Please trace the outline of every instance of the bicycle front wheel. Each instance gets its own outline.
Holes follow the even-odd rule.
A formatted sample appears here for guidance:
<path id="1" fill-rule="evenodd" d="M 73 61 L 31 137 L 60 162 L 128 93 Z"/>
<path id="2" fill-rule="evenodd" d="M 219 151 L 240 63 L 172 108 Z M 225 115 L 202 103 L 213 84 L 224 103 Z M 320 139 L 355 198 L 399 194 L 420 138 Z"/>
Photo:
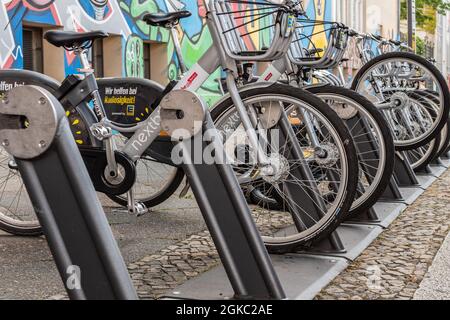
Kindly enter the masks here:
<path id="1" fill-rule="evenodd" d="M 356 147 L 356 150 L 359 162 L 359 183 L 355 198 L 348 216 L 353 217 L 371 208 L 379 199 L 388 185 L 394 170 L 395 150 L 393 138 L 391 134 L 390 129 L 382 115 L 372 103 L 362 96 L 351 90 L 344 88 L 326 85 L 328 86 L 319 86 L 309 87 L 308 91 L 315 94 L 326 102 L 341 118 L 347 126 L 351 134 Z"/>
<path id="2" fill-rule="evenodd" d="M 424 146 L 439 135 L 447 121 L 450 108 L 450 94 L 445 79 L 437 68 L 427 60 L 415 54 L 404 52 L 393 52 L 378 56 L 363 67 L 356 76 L 352 85 L 352 89 L 363 95 L 371 101 L 382 110 L 391 127 L 397 150 L 409 150 Z M 434 96 L 433 110 L 436 116 L 432 116 L 429 107 L 430 99 L 422 95 L 418 97 L 417 91 L 428 91 Z"/>
<path id="3" fill-rule="evenodd" d="M 260 173 L 260 169 L 246 152 L 250 148 L 239 115 L 230 98 L 225 99 L 213 108 L 211 113 L 217 129 L 223 134 L 225 149 L 229 159 L 234 159 L 233 166 L 244 193 L 248 195 L 256 190 L 260 196 L 251 207 L 253 216 L 265 243 L 268 249 L 273 252 L 288 252 L 329 235 L 342 222 L 351 206 L 356 191 L 358 166 L 355 148 L 348 130 L 340 118 L 322 100 L 303 90 L 285 85 L 275 84 L 268 87 L 241 88 L 240 94 L 246 108 L 266 112 L 270 112 L 274 106 L 288 111 L 285 115 L 288 122 L 289 130 L 293 130 L 293 134 L 288 138 L 283 132 L 286 128 L 281 123 L 269 129 L 256 128 L 266 144 L 267 156 L 281 170 L 274 176 L 265 176 Z M 299 145 L 301 149 L 300 158 L 292 158 L 294 146 Z M 244 150 L 244 159 L 235 157 L 239 150 Z M 298 197 L 294 197 L 291 191 L 294 189 L 302 194 Z M 302 175 L 298 174 L 298 169 L 302 169 Z M 252 177 L 245 181 L 244 177 Z"/>

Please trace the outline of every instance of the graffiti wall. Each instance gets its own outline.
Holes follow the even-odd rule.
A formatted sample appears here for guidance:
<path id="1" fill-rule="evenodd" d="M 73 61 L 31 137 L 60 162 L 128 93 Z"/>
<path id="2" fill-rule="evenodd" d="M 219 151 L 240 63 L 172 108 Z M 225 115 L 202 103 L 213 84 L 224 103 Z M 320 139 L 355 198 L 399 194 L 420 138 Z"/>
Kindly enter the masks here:
<path id="1" fill-rule="evenodd" d="M 23 68 L 22 35 L 23 22 L 58 27 L 68 30 L 79 31 L 104 30 L 112 34 L 121 36 L 122 42 L 122 76 L 133 76 L 140 77 L 144 76 L 143 47 L 143 41 L 153 41 L 167 44 L 167 56 L 155 58 L 167 60 L 167 78 L 176 79 L 179 73 L 178 62 L 175 56 L 173 44 L 168 31 L 163 28 L 150 27 L 140 19 L 146 13 L 165 12 L 183 9 L 191 11 L 193 16 L 181 21 L 179 28 L 182 50 L 188 66 L 192 65 L 211 46 L 211 37 L 205 22 L 206 6 L 205 2 L 210 0 L 53 0 L 0 0 L 0 69 L 9 68 Z M 243 26 L 250 35 L 247 46 L 261 49 L 268 40 L 268 35 L 263 32 L 251 32 L 261 28 L 268 24 L 268 18 L 257 19 L 253 22 Z M 310 0 L 304 2 L 310 18 L 325 19 L 331 18 L 331 0 Z M 218 70 L 201 89 L 203 95 L 212 99 L 219 94 L 219 85 L 217 80 L 220 74 Z M 80 63 L 72 53 L 65 53 L 65 70 L 66 74 L 74 73 L 80 67 Z M 252 5 L 245 1 L 232 4 L 237 10 L 251 10 Z M 317 41 L 325 41 L 321 37 Z"/>

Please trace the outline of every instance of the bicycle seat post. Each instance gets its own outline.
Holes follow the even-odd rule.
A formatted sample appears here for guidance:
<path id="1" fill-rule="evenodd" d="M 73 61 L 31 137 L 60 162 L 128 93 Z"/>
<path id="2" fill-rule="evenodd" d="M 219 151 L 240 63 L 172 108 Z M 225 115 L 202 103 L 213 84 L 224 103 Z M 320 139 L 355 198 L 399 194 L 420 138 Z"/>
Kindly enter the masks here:
<path id="1" fill-rule="evenodd" d="M 171 23 L 167 25 L 167 27 L 170 31 L 174 44 L 175 51 L 177 58 L 178 59 L 181 72 L 181 74 L 185 74 L 188 70 L 185 64 L 181 48 L 181 43 L 178 34 L 177 28 L 177 24 Z"/>
<path id="2" fill-rule="evenodd" d="M 81 48 L 77 48 L 79 49 L 74 50 L 75 55 L 76 55 L 79 57 L 82 67 L 77 70 L 85 75 L 93 74 L 95 72 L 94 71 L 90 63 L 88 58 L 87 49 Z"/>

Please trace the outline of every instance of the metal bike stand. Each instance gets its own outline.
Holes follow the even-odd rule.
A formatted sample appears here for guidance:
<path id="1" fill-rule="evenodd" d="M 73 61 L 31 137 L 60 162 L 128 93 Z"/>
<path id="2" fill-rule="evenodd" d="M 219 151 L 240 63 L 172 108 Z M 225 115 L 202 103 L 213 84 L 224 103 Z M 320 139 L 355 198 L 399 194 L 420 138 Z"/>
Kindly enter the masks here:
<path id="1" fill-rule="evenodd" d="M 433 174 L 433 170 L 432 170 L 430 165 L 427 165 L 426 167 L 420 170 L 414 170 L 417 176 L 422 175 L 431 175 Z"/>
<path id="2" fill-rule="evenodd" d="M 138 299 L 125 264 L 77 147 L 60 103 L 47 90 L 33 86 L 25 86 L 12 89 L 0 102 L 0 140 L 7 151 L 15 158 L 36 213 L 41 224 L 57 267 L 70 299 Z M 28 120 L 29 125 L 25 128 L 23 120 Z"/>
<path id="3" fill-rule="evenodd" d="M 405 152 L 396 152 L 395 167 L 394 175 L 400 187 L 410 187 L 419 185 L 417 178 L 413 169 L 412 169 L 408 159 Z"/>
<path id="4" fill-rule="evenodd" d="M 219 254 L 223 265 L 212 269 L 172 290 L 166 294 L 166 298 L 175 299 L 189 298 L 198 299 L 219 299 L 242 298 L 282 299 L 286 297 L 290 299 L 310 299 L 313 294 L 336 275 L 347 267 L 347 260 L 323 255 L 304 254 L 268 255 L 254 223 L 249 209 L 233 170 L 230 166 L 221 164 L 226 156 L 220 141 L 221 136 L 215 131 L 213 122 L 207 112 L 202 130 L 208 133 L 201 137 L 197 136 L 177 143 L 175 148 L 182 152 L 183 166 Z M 213 146 L 215 160 L 212 164 L 195 163 L 195 156 L 192 151 L 197 148 L 202 152 Z M 332 236 L 326 251 L 331 251 L 342 248 L 340 242 L 335 243 Z M 164 99 L 161 105 L 162 125 L 163 129 L 170 133 L 170 128 L 165 128 Z M 177 126 L 181 128 L 191 128 L 180 120 Z M 293 129 L 286 118 L 285 128 Z M 202 144 L 198 147 L 198 138 Z M 299 191 L 292 188 L 291 192 Z"/>
<path id="5" fill-rule="evenodd" d="M 439 166 L 444 166 L 444 165 L 441 158 L 437 158 L 433 160 L 433 161 L 429 164 Z"/>
<path id="6" fill-rule="evenodd" d="M 288 156 L 291 159 L 298 159 L 304 163 L 298 166 L 295 172 L 291 172 L 292 175 L 298 178 L 306 184 L 309 183 L 305 188 L 293 183 L 285 183 L 284 187 L 290 195 L 291 198 L 302 204 L 303 211 L 294 213 L 294 216 L 299 215 L 303 223 L 308 227 L 316 222 L 311 218 L 319 219 L 323 216 L 322 212 L 326 211 L 326 206 L 322 198 L 319 196 L 320 192 L 310 169 L 304 158 L 300 145 L 296 142 L 298 141 L 287 116 L 283 114 L 280 120 L 280 145 L 283 145 L 287 138 L 292 142 L 290 146 L 290 152 Z M 329 236 L 320 241 L 311 243 L 312 244 L 303 250 L 310 253 L 325 254 L 336 254 L 345 253 L 346 249 L 341 240 L 338 234 L 334 232 Z"/>
<path id="7" fill-rule="evenodd" d="M 441 155 L 441 158 L 440 158 L 443 164 L 446 168 L 449 168 L 450 166 L 450 158 L 448 153 L 443 153 L 445 154 Z"/>
<path id="8" fill-rule="evenodd" d="M 445 160 L 441 157 L 434 159 L 430 164 L 429 166 L 432 173 L 434 175 L 437 177 L 439 177 L 448 169 L 449 165 L 448 160 L 446 163 Z"/>
<path id="9" fill-rule="evenodd" d="M 410 163 L 406 154 L 406 152 L 397 151 L 396 154 L 394 174 L 395 179 L 398 184 L 405 203 L 408 205 L 412 204 L 425 190 L 420 184 L 417 175 L 411 167 Z"/>
<path id="10" fill-rule="evenodd" d="M 220 134 L 215 128 L 209 113 L 199 99 L 192 93 L 192 97 L 187 96 L 188 92 L 178 91 L 173 91 L 161 102 L 161 112 L 162 128 L 173 137 L 177 130 L 187 132 L 183 137 L 176 138 L 183 141 L 176 142 L 174 149 L 180 157 L 180 161 L 216 247 L 234 293 L 230 298 L 247 299 L 284 299 L 286 296 L 278 278 L 266 249 L 257 229 L 246 201 L 232 167 L 226 163 L 225 154 Z M 201 290 L 208 293 L 215 291 L 208 285 Z M 206 163 L 205 154 L 211 155 L 210 163 Z M 168 295 L 180 299 L 179 295 Z M 183 116 L 179 117 L 181 111 Z"/>

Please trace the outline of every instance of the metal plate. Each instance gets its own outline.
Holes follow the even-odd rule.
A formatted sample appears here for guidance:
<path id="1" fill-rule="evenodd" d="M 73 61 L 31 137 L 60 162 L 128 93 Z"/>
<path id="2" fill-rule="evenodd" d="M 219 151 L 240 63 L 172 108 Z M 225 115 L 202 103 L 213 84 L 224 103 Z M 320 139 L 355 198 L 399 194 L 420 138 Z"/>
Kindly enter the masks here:
<path id="1" fill-rule="evenodd" d="M 311 300 L 317 294 L 342 271 L 348 266 L 347 260 L 340 258 L 320 256 L 315 256 L 303 254 L 291 254 L 281 256 L 273 255 L 271 256 L 273 264 L 289 300 Z M 207 300 L 216 299 L 221 300 L 232 299 L 234 294 L 223 267 L 219 266 L 208 271 L 197 277 L 190 280 L 166 294 L 169 299 L 192 299 Z"/>
<path id="2" fill-rule="evenodd" d="M 283 110 L 284 112 L 284 107 L 282 103 L 263 102 L 257 105 L 258 113 L 258 118 L 261 125 L 263 129 L 270 129 L 277 125 L 280 120 Z"/>
<path id="3" fill-rule="evenodd" d="M 201 132 L 205 117 L 206 107 L 202 99 L 196 94 L 192 92 L 184 90 L 174 90 L 165 96 L 160 104 L 161 110 L 161 123 L 162 129 L 168 133 L 174 140 L 187 140 Z"/>
<path id="4" fill-rule="evenodd" d="M 37 157 L 45 152 L 52 143 L 56 133 L 57 127 L 57 113 L 55 107 L 59 102 L 45 89 L 35 86 L 24 86 L 17 87 L 8 92 L 0 102 L 0 143 L 7 151 L 15 157 L 21 159 L 31 159 Z"/>

